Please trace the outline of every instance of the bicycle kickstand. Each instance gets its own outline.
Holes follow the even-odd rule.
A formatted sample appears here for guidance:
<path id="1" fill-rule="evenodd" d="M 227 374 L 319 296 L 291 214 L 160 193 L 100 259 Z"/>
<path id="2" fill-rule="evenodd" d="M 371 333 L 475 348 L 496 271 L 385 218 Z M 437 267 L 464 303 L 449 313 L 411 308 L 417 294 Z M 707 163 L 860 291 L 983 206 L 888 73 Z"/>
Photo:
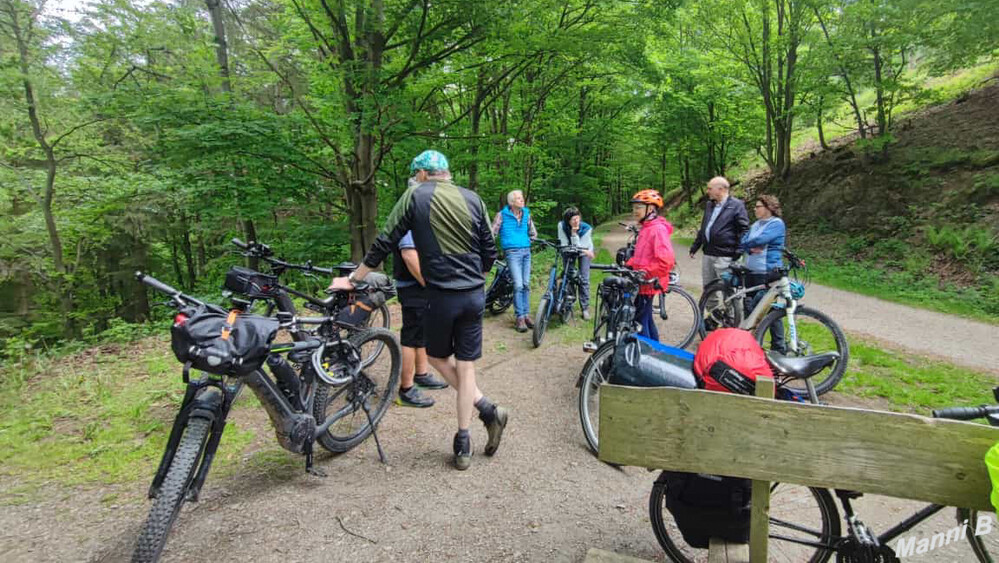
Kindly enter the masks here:
<path id="1" fill-rule="evenodd" d="M 362 407 L 367 417 L 369 425 L 371 426 L 372 431 L 372 435 L 375 441 L 380 460 L 383 464 L 387 465 L 387 460 L 383 450 L 380 444 L 380 441 L 377 435 L 376 425 L 372 419 L 368 400 L 366 397 L 362 403 Z"/>
<path id="2" fill-rule="evenodd" d="M 305 445 L 306 467 L 306 472 L 311 475 L 324 478 L 328 476 L 325 472 L 315 467 L 314 466 L 314 451 L 313 449 L 314 441 L 310 440 Z"/>

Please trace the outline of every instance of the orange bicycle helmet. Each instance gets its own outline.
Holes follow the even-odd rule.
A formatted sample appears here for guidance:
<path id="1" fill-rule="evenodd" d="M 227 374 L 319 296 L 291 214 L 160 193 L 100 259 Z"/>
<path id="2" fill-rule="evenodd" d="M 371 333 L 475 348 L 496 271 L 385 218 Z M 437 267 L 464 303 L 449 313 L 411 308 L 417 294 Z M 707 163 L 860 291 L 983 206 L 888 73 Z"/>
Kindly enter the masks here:
<path id="1" fill-rule="evenodd" d="M 631 203 L 642 203 L 656 206 L 657 208 L 661 208 L 665 205 L 663 199 L 657 190 L 650 189 L 638 191 L 631 199 Z"/>

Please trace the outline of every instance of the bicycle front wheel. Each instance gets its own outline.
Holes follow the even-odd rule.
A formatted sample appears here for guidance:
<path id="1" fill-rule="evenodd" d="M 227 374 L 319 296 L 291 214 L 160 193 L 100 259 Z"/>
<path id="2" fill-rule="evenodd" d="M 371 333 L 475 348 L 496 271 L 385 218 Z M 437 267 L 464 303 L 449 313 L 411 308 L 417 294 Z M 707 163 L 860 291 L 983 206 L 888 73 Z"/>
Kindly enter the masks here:
<path id="1" fill-rule="evenodd" d="M 578 406 L 580 420 L 588 447 L 594 454 L 598 454 L 599 410 L 599 398 L 600 386 L 609 378 L 612 358 L 616 347 L 614 341 L 608 341 L 601 345 L 588 359 L 580 375 L 579 384 L 580 388 Z"/>
<path id="2" fill-rule="evenodd" d="M 540 300 L 534 322 L 534 327 L 532 337 L 532 343 L 535 348 L 539 347 L 543 341 L 551 314 L 550 298 L 544 295 Z"/>
<path id="3" fill-rule="evenodd" d="M 701 326 L 700 310 L 697 303 L 691 295 L 679 286 L 670 286 L 668 292 L 660 293 L 657 299 L 658 306 L 654 308 L 653 316 L 659 335 L 659 339 L 661 343 L 680 348 L 687 348 L 695 339 Z"/>
<path id="4" fill-rule="evenodd" d="M 831 495 L 827 490 L 780 483 L 773 483 L 771 487 L 769 521 L 770 525 L 768 561 L 795 563 L 806 561 L 810 563 L 823 563 L 829 560 L 833 553 L 831 549 L 798 543 L 794 541 L 831 546 L 840 534 L 839 515 Z M 708 559 L 708 548 L 695 548 L 685 541 L 675 520 L 665 505 L 667 486 L 664 471 L 656 481 L 649 498 L 649 512 L 654 534 L 669 558 L 676 563 L 706 563 Z"/>
<path id="5" fill-rule="evenodd" d="M 793 318 L 797 334 L 797 352 L 793 352 L 791 340 L 791 328 L 787 318 L 787 310 L 783 308 L 773 309 L 760 323 L 755 332 L 755 337 L 764 349 L 787 355 L 802 356 L 833 352 L 837 352 L 840 357 L 834 364 L 810 378 L 815 388 L 817 394 L 821 395 L 833 389 L 842 378 L 849 358 L 849 348 L 845 335 L 836 323 L 824 313 L 808 307 L 798 306 Z M 803 380 L 794 379 L 788 382 L 787 387 L 797 393 L 803 394 L 807 391 Z"/>
<path id="6" fill-rule="evenodd" d="M 738 327 L 744 318 L 740 303 L 734 300 L 725 301 L 734 293 L 722 280 L 715 280 L 706 286 L 698 302 L 698 308 L 702 317 L 704 330 L 709 332 L 718 328 L 731 327 Z"/>
<path id="7" fill-rule="evenodd" d="M 399 381 L 401 370 L 401 348 L 393 333 L 383 328 L 372 328 L 351 334 L 349 342 L 355 347 L 362 358 L 369 357 L 372 348 L 378 346 L 389 353 L 377 355 L 372 363 L 364 365 L 353 381 L 337 387 L 321 384 L 317 389 L 312 414 L 319 426 L 332 417 L 333 422 L 327 431 L 318 437 L 319 444 L 332 453 L 343 453 L 355 447 L 366 439 L 384 415 Z"/>
<path id="8" fill-rule="evenodd" d="M 151 508 L 147 519 L 140 532 L 132 559 L 132 563 L 142 563 L 158 561 L 167 539 L 184 501 L 186 492 L 202 454 L 213 423 L 205 418 L 193 417 L 188 420 L 185 430 L 159 492 Z"/>

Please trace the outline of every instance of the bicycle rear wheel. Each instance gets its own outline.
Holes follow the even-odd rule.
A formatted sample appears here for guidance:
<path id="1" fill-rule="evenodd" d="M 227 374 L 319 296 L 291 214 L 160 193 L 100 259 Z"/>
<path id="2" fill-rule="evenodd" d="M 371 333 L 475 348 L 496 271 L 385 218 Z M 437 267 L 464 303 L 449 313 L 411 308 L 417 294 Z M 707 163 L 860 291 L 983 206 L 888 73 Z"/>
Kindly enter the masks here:
<path id="1" fill-rule="evenodd" d="M 829 560 L 834 551 L 789 541 L 796 540 L 831 545 L 840 535 L 839 513 L 828 490 L 774 482 L 771 486 L 771 495 L 769 519 L 770 525 L 770 538 L 768 553 L 768 562 L 800 563 L 806 561 L 810 563 L 823 563 Z M 653 486 L 649 501 L 650 519 L 657 539 L 669 558 L 676 563 L 706 563 L 708 559 L 708 549 L 691 547 L 684 539 L 672 515 L 665 506 L 666 490 L 665 473 L 661 473 Z"/>
<path id="2" fill-rule="evenodd" d="M 614 341 L 608 341 L 603 344 L 589 357 L 582 370 L 578 384 L 580 388 L 578 404 L 578 409 L 583 432 L 589 448 L 594 454 L 598 454 L 599 416 L 599 397 L 600 387 L 609 377 L 612 359 L 616 345 Z"/>
<path id="3" fill-rule="evenodd" d="M 139 535 L 132 559 L 132 563 L 142 563 L 158 561 L 170 532 L 185 499 L 185 494 L 200 460 L 213 423 L 206 418 L 192 417 L 188 421 L 174 457 L 162 485 Z"/>
<path id="4" fill-rule="evenodd" d="M 957 524 L 967 521 L 966 537 L 974 554 L 980 563 L 999 563 L 999 533 L 994 532 L 997 526 L 995 514 L 990 512 L 982 512 L 965 509 L 957 509 Z M 976 534 L 981 520 L 983 533 Z"/>
<path id="5" fill-rule="evenodd" d="M 362 327 L 355 329 L 348 329 L 345 334 L 348 337 L 361 333 L 371 328 L 383 328 L 387 330 L 391 329 L 391 314 L 387 304 L 383 304 L 372 311 Z M 385 345 L 380 343 L 373 346 L 369 346 L 366 350 L 362 360 L 362 365 L 366 366 L 374 362 L 382 352 Z"/>
<path id="6" fill-rule="evenodd" d="M 691 295 L 679 286 L 670 286 L 668 292 L 659 293 L 653 313 L 653 318 L 659 333 L 659 339 L 661 343 L 680 348 L 687 348 L 695 339 L 701 326 L 700 310 L 697 303 Z"/>
<path id="7" fill-rule="evenodd" d="M 716 280 L 707 285 L 698 302 L 698 308 L 702 316 L 704 330 L 708 332 L 725 327 L 738 327 L 743 319 L 743 312 L 740 303 L 734 300 L 724 301 L 734 293 L 722 280 Z"/>
<path id="8" fill-rule="evenodd" d="M 798 350 L 797 354 L 791 353 L 788 343 L 790 339 L 790 327 L 787 321 L 787 310 L 783 308 L 774 309 L 759 323 L 754 336 L 764 349 L 788 355 L 804 356 L 834 351 L 840 355 L 839 359 L 828 368 L 810 378 L 815 388 L 817 394 L 821 395 L 833 389 L 841 379 L 845 371 L 849 357 L 849 347 L 845 336 L 837 324 L 825 314 L 817 310 L 802 306 L 797 306 L 794 316 L 797 332 Z M 786 383 L 789 389 L 803 395 L 806 391 L 804 380 L 792 380 Z M 784 344 L 775 343 L 770 329 L 778 335 L 782 335 Z"/>
<path id="9" fill-rule="evenodd" d="M 342 386 L 336 387 L 321 384 L 316 392 L 313 414 L 318 426 L 331 417 L 335 420 L 326 432 L 317 438 L 321 446 L 333 453 L 343 453 L 357 446 L 371 434 L 372 428 L 364 409 L 366 402 L 373 424 L 377 426 L 391 401 L 392 395 L 398 385 L 401 372 L 401 348 L 393 333 L 383 328 L 372 328 L 351 334 L 350 343 L 357 348 L 361 358 L 368 357 L 372 347 L 379 346 L 389 353 L 377 355 L 372 363 L 365 365 L 354 380 Z"/>

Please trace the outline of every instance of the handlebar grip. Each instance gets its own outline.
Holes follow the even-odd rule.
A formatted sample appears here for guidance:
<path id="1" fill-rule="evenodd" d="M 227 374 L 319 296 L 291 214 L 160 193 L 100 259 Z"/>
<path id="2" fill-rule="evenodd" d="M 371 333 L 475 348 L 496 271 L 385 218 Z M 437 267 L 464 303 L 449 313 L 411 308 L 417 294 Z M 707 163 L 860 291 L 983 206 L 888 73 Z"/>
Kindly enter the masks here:
<path id="1" fill-rule="evenodd" d="M 160 292 L 171 296 L 175 296 L 181 293 L 180 291 L 152 277 L 147 275 L 138 270 L 135 274 L 136 279 L 141 282 Z"/>
<path id="2" fill-rule="evenodd" d="M 958 420 L 971 420 L 986 417 L 992 410 L 999 411 L 999 407 L 981 406 L 976 407 L 955 407 L 933 410 L 932 414 L 934 418 L 942 418 Z"/>
<path id="3" fill-rule="evenodd" d="M 615 265 L 591 263 L 590 269 L 599 270 L 618 270 L 619 266 Z"/>
<path id="4" fill-rule="evenodd" d="M 235 237 L 231 239 L 231 242 L 238 247 L 242 249 L 247 250 L 249 249 L 249 245 L 245 243 L 241 240 Z"/>

